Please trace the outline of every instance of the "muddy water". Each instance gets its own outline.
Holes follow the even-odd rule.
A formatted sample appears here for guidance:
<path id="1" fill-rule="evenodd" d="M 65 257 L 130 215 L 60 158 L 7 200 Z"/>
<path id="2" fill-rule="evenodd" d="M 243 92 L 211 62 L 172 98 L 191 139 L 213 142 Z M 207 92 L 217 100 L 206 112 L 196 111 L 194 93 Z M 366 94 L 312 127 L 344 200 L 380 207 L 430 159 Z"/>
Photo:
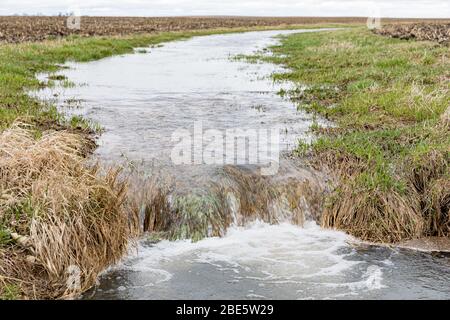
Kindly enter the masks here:
<path id="1" fill-rule="evenodd" d="M 203 130 L 216 129 L 223 131 L 230 128 L 261 129 L 279 128 L 282 152 L 290 152 L 299 138 L 310 140 L 308 130 L 314 120 L 277 95 L 277 90 L 290 87 L 287 83 L 273 83 L 270 79 L 271 72 L 280 71 L 278 67 L 265 63 L 254 64 L 234 59 L 236 55 L 253 53 L 276 43 L 275 35 L 292 33 L 294 31 L 267 31 L 202 37 L 166 44 L 162 47 L 149 48 L 148 52 L 110 58 L 84 64 L 70 64 L 70 68 L 61 72 L 78 85 L 70 88 L 57 87 L 39 92 L 40 97 L 53 100 L 68 114 L 81 114 L 101 124 L 105 130 L 100 138 L 96 156 L 104 161 L 125 161 L 141 167 L 150 174 L 162 170 L 174 177 L 179 188 L 202 189 L 222 174 L 221 165 L 174 165 L 170 157 L 175 142 L 171 138 L 174 131 L 181 128 L 193 132 L 195 123 L 201 122 Z M 97 289 L 85 295 L 86 299 L 346 299 L 409 299 L 450 298 L 450 263 L 448 257 L 380 247 L 363 246 L 344 233 L 320 229 L 313 221 L 307 221 L 302 228 L 285 222 L 275 225 L 255 221 L 244 226 L 232 226 L 222 238 L 212 237 L 194 243 L 189 240 L 153 242 L 143 240 L 124 262 L 104 274 Z M 282 175 L 305 177 L 304 169 L 299 169 L 287 158 L 283 158 Z M 284 179 L 281 174 L 272 178 L 275 182 Z"/>

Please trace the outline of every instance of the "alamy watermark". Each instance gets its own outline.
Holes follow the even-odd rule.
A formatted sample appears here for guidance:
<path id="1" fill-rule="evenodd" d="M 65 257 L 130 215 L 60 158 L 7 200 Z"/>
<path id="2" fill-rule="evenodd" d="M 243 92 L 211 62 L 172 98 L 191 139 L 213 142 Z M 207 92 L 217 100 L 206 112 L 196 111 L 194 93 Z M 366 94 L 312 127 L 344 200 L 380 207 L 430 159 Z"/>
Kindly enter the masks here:
<path id="1" fill-rule="evenodd" d="M 367 25 L 368 29 L 372 30 L 377 29 L 381 29 L 382 25 L 381 24 L 381 9 L 375 2 L 371 2 L 370 6 L 369 7 L 369 13 L 367 21 Z"/>
<path id="2" fill-rule="evenodd" d="M 268 129 L 249 129 L 237 128 L 222 130 L 212 129 L 204 130 L 202 121 L 198 121 L 194 123 L 193 130 L 185 129 L 178 129 L 172 135 L 172 142 L 175 144 L 171 152 L 171 159 L 173 164 L 178 165 L 257 165 L 261 167 L 261 175 L 267 176 L 276 174 L 279 168 L 280 154 L 280 129 L 276 127 Z"/>
<path id="3" fill-rule="evenodd" d="M 67 290 L 71 292 L 77 292 L 81 290 L 81 270 L 78 266 L 74 265 L 70 265 L 66 270 L 66 274 L 68 275 L 66 283 Z"/>
<path id="4" fill-rule="evenodd" d="M 68 11 L 69 12 L 69 16 L 67 17 L 66 24 L 67 28 L 71 30 L 80 30 L 81 28 L 81 9 L 77 6 L 71 6 Z"/>

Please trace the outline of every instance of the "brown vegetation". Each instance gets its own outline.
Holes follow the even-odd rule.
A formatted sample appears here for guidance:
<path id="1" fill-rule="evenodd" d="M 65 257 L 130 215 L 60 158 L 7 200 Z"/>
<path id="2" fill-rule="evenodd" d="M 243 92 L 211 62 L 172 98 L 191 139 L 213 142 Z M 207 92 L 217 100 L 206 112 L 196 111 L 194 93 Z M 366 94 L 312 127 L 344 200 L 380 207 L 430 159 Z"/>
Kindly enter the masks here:
<path id="1" fill-rule="evenodd" d="M 406 184 L 402 191 L 392 190 L 387 190 L 381 186 L 367 190 L 362 187 L 359 174 L 369 169 L 366 164 L 348 155 L 338 155 L 332 151 L 324 151 L 314 157 L 313 162 L 316 166 L 329 168 L 336 175 L 339 182 L 333 197 L 329 199 L 329 203 L 324 208 L 321 218 L 321 223 L 323 227 L 340 229 L 360 239 L 383 243 L 398 243 L 406 240 L 430 237 L 450 237 L 450 152 L 442 152 L 435 150 L 431 150 L 418 161 L 411 158 L 406 158 L 401 169 L 396 170 L 397 179 L 405 178 Z M 448 127 L 444 124 L 437 134 L 444 136 L 448 134 Z"/>
<path id="2" fill-rule="evenodd" d="M 90 36 L 121 35 L 141 33 L 149 33 L 167 31 L 182 31 L 212 29 L 222 28 L 265 27 L 285 25 L 328 23 L 364 23 L 365 19 L 357 18 L 270 18 L 246 17 L 179 17 L 173 18 L 167 17 L 155 18 L 133 17 L 81 17 L 80 30 L 72 30 L 67 27 L 67 17 L 21 16 L 15 16 L 11 17 L 0 17 L 0 41 L 12 42 L 37 41 L 76 34 L 82 36 Z"/>
<path id="3" fill-rule="evenodd" d="M 431 41 L 435 41 L 439 43 L 450 43 L 450 23 L 414 23 L 412 24 L 407 24 L 387 25 L 380 29 L 375 31 L 376 33 L 394 38 L 407 39 L 426 40 Z"/>
<path id="4" fill-rule="evenodd" d="M 127 252 L 129 243 L 137 234 L 137 219 L 127 208 L 126 200 L 127 184 L 119 178 L 120 170 L 107 170 L 103 173 L 99 166 L 88 166 L 82 153 L 84 141 L 78 135 L 65 132 L 45 132 L 42 137 L 35 137 L 33 127 L 16 123 L 0 135 L 0 231 L 2 235 L 0 245 L 0 288 L 16 287 L 19 294 L 34 298 L 45 298 L 68 297 L 78 294 L 91 287 L 95 282 L 99 273 L 112 264 L 116 262 Z M 70 278 L 72 272 L 77 272 L 80 278 Z M 1 297 L 6 292 L 0 292 Z"/>
<path id="5" fill-rule="evenodd" d="M 224 28 L 265 27 L 317 24 L 366 24 L 366 18 L 356 17 L 225 17 L 162 17 L 158 18 L 148 17 L 81 17 L 80 30 L 72 30 L 67 27 L 67 17 L 23 16 L 0 17 L 0 41 L 14 43 L 26 41 L 38 41 L 71 35 L 90 36 L 123 35 L 141 33 L 150 33 L 168 31 L 182 31 Z M 418 20 L 402 19 L 383 19 L 388 22 L 409 22 Z"/>

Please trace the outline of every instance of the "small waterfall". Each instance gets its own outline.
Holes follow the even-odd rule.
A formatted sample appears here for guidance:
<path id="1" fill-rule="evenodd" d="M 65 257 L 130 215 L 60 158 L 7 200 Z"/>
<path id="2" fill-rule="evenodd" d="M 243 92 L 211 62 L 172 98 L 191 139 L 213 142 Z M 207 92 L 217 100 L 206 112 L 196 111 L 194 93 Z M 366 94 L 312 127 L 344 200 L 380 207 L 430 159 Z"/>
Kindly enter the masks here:
<path id="1" fill-rule="evenodd" d="M 317 220 L 321 211 L 322 199 L 325 188 L 323 184 L 323 179 L 309 169 L 300 168 L 286 162 L 282 171 L 278 175 L 271 177 L 261 176 L 256 168 L 236 166 L 226 166 L 222 168 L 218 178 L 207 187 L 199 190 L 178 190 L 172 183 L 161 183 L 161 179 L 148 181 L 141 184 L 139 188 L 132 188 L 130 196 L 133 200 L 135 206 L 139 208 L 143 224 L 143 231 L 151 234 L 159 239 L 177 240 L 182 239 L 191 239 L 195 241 L 208 237 L 223 236 L 229 227 L 235 227 L 244 226 L 255 221 L 260 221 L 271 224 L 289 223 L 300 226 L 309 220 Z"/>

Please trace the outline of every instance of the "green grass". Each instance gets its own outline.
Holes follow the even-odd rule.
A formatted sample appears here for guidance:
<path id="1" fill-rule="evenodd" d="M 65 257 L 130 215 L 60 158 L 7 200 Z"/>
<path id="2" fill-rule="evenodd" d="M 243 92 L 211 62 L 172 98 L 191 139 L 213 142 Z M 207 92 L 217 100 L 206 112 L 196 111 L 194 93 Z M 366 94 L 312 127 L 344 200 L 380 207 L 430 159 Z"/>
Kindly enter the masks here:
<path id="1" fill-rule="evenodd" d="M 0 300 L 15 300 L 19 299 L 20 295 L 20 290 L 17 285 L 8 284 L 1 287 L 2 291 L 1 293 L 0 291 Z"/>
<path id="2" fill-rule="evenodd" d="M 12 240 L 10 236 L 10 233 L 0 225 L 0 248 L 6 246 L 11 243 Z"/>
<path id="3" fill-rule="evenodd" d="M 91 120 L 78 115 L 74 115 L 68 119 L 68 123 L 71 127 L 80 131 L 87 132 L 91 132 L 100 133 L 103 131 L 103 127 L 98 123 Z"/>
<path id="4" fill-rule="evenodd" d="M 275 75 L 275 79 L 290 80 L 311 86 L 305 93 L 300 92 L 299 100 L 307 99 L 305 106 L 339 122 L 342 127 L 354 127 L 369 124 L 373 126 L 386 126 L 386 120 L 405 122 L 416 122 L 437 118 L 448 105 L 448 83 L 445 88 L 440 78 L 449 72 L 449 57 L 448 48 L 425 42 L 406 42 L 396 39 L 390 39 L 375 35 L 365 30 L 356 30 L 300 34 L 287 37 L 281 46 L 274 48 L 275 53 L 283 53 L 285 57 L 276 57 L 272 60 L 286 65 L 292 69 L 292 73 Z M 340 101 L 336 107 L 330 109 L 330 103 Z"/>
<path id="5" fill-rule="evenodd" d="M 406 159 L 414 159 L 436 149 L 442 152 L 450 150 L 450 143 L 448 131 L 438 130 L 436 125 L 440 116 L 450 104 L 449 84 L 448 80 L 450 67 L 450 55 L 448 47 L 429 42 L 417 42 L 392 39 L 376 35 L 367 30 L 359 28 L 355 29 L 329 32 L 296 34 L 285 37 L 280 45 L 272 48 L 276 55 L 267 59 L 290 67 L 291 72 L 273 75 L 275 79 L 293 81 L 300 86 L 307 85 L 307 90 L 298 89 L 287 93 L 303 110 L 317 113 L 337 123 L 341 130 L 329 130 L 333 133 L 323 135 L 311 146 L 315 152 L 330 151 L 349 154 L 367 164 L 368 170 L 362 173 L 367 186 L 376 187 L 401 189 L 404 183 L 400 181 L 395 169 Z M 305 147 L 302 144 L 299 148 L 304 151 Z"/>
<path id="6" fill-rule="evenodd" d="M 295 82 L 298 88 L 287 92 L 282 90 L 281 95 L 290 97 L 297 105 L 299 109 L 319 115 L 334 122 L 337 127 L 323 129 L 313 122 L 311 130 L 319 135 L 311 145 L 300 140 L 296 153 L 300 156 L 309 157 L 314 165 L 320 168 L 327 166 L 338 179 L 334 191 L 328 197 L 322 218 L 322 226 L 342 229 L 360 238 L 371 241 L 393 242 L 426 236 L 448 236 L 450 232 L 450 209 L 447 204 L 450 193 L 450 129 L 448 123 L 442 120 L 443 113 L 450 107 L 450 51 L 448 47 L 429 42 L 407 41 L 380 36 L 362 28 L 328 32 L 296 34 L 283 37 L 281 44 L 272 48 L 274 55 L 263 59 L 288 66 L 290 72 L 272 75 L 275 80 Z"/>

